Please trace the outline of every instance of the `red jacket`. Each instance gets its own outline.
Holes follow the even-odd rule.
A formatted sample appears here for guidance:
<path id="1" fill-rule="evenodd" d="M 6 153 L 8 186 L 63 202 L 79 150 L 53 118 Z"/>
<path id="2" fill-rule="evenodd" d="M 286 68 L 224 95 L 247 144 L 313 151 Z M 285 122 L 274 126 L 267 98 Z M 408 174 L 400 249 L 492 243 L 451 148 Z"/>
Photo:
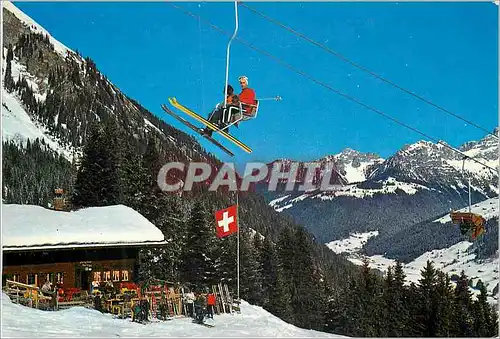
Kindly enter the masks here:
<path id="1" fill-rule="evenodd" d="M 244 114 L 253 116 L 254 115 L 255 107 L 253 106 L 245 106 L 246 104 L 251 105 L 255 105 L 256 103 L 255 101 L 256 97 L 255 93 L 253 89 L 247 87 L 242 90 L 239 96 L 239 99 L 243 106 Z"/>
<path id="2" fill-rule="evenodd" d="M 251 90 L 253 89 L 246 87 L 248 88 L 244 88 L 239 95 L 239 100 L 244 104 L 248 104 L 255 105 L 255 98 L 256 96 L 254 90 Z"/>
<path id="3" fill-rule="evenodd" d="M 216 298 L 214 294 L 210 293 L 209 295 L 208 293 L 207 300 L 207 305 L 215 305 L 216 303 Z"/>

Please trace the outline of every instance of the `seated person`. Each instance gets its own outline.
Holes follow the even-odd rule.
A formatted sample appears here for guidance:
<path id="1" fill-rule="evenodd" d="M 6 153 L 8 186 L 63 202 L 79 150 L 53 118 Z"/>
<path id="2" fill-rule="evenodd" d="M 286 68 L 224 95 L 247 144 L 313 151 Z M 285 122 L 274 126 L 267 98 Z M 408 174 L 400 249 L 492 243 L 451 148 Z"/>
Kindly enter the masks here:
<path id="1" fill-rule="evenodd" d="M 218 103 L 213 111 L 209 115 L 207 120 L 215 124 L 220 128 L 224 127 L 222 123 L 224 108 L 224 103 Z M 239 105 L 239 101 L 238 96 L 234 94 L 234 90 L 232 86 L 228 84 L 227 88 L 227 92 L 226 105 L 229 106 L 233 106 L 237 107 Z M 203 128 L 204 134 L 211 136 L 213 131 L 209 127 Z"/>
<path id="2" fill-rule="evenodd" d="M 242 89 L 240 95 L 235 95 L 232 87 L 228 84 L 227 95 L 227 106 L 234 106 L 239 108 L 240 102 L 243 110 L 243 114 L 249 116 L 254 116 L 256 98 L 255 91 L 248 87 L 248 78 L 245 76 L 239 76 L 239 82 Z M 232 112 L 231 120 L 227 122 L 223 121 L 224 106 L 219 104 L 218 104 L 214 110 L 209 116 L 208 120 L 216 125 L 220 128 L 224 128 L 228 124 L 238 121 L 241 117 L 242 112 L 233 109 Z M 203 130 L 205 134 L 211 136 L 213 131 L 207 127 Z M 225 132 L 229 132 L 228 127 Z"/>

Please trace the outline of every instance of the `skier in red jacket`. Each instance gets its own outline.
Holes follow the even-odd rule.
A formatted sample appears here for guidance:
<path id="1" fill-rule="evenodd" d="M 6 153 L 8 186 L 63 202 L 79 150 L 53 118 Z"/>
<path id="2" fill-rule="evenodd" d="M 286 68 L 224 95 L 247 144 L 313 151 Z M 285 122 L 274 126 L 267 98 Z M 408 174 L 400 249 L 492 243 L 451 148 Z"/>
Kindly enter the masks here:
<path id="1" fill-rule="evenodd" d="M 215 294 L 211 293 L 209 293 L 207 297 L 207 304 L 208 308 L 207 310 L 208 318 L 214 319 L 213 318 L 214 312 L 214 308 L 216 304 L 216 299 Z"/>
<path id="2" fill-rule="evenodd" d="M 239 95 L 239 99 L 242 104 L 243 109 L 247 115 L 251 115 L 251 111 L 252 112 L 255 105 L 255 101 L 256 97 L 255 92 L 254 90 L 248 87 L 248 78 L 245 76 L 240 76 L 239 79 L 238 79 L 242 89 L 241 93 Z"/>
<path id="3" fill-rule="evenodd" d="M 223 118 L 223 105 L 218 105 L 214 111 L 210 115 L 208 119 L 211 122 L 215 124 L 220 128 L 222 128 L 235 121 L 241 118 L 242 113 L 248 116 L 252 116 L 254 115 L 256 100 L 256 95 L 254 90 L 248 87 L 248 77 L 244 76 L 240 76 L 238 79 L 241 87 L 242 88 L 241 92 L 238 96 L 234 95 L 238 99 L 227 100 L 227 105 L 229 106 L 233 105 L 234 106 L 239 107 L 239 102 L 241 102 L 243 112 L 238 112 L 234 114 L 231 118 L 231 122 L 227 122 L 221 121 Z M 211 136 L 213 131 L 207 127 L 203 129 L 204 134 Z M 232 92 L 228 91 L 228 99 L 233 97 Z M 224 131 L 229 132 L 229 127 Z M 232 86 L 230 89 L 232 90 Z"/>

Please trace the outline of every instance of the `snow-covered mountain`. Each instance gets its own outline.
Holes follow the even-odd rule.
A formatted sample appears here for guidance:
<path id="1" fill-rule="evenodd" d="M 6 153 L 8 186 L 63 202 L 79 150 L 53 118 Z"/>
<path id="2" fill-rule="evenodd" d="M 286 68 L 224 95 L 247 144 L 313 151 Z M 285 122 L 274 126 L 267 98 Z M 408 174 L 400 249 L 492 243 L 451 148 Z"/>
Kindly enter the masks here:
<path id="1" fill-rule="evenodd" d="M 476 191 L 486 197 L 498 194 L 498 170 L 494 172 L 481 164 L 494 168 L 498 168 L 498 140 L 488 134 L 481 140 L 467 143 L 460 147 L 464 154 L 472 158 L 463 161 L 463 155 L 446 146 L 444 142 L 436 143 L 421 141 L 404 147 L 386 161 L 381 164 L 370 173 L 368 179 L 372 181 L 384 182 L 388 177 L 393 177 L 402 182 L 413 182 L 427 187 L 441 188 L 446 189 L 450 187 L 458 191 L 467 186 L 467 178 L 471 177 L 471 184 Z M 498 134 L 498 129 L 493 132 Z M 464 170 L 462 173 L 462 165 Z"/>
<path id="2" fill-rule="evenodd" d="M 443 142 L 437 143 L 420 141 L 413 144 L 404 146 L 392 156 L 385 160 L 372 155 L 357 168 L 364 168 L 363 174 L 357 173 L 363 181 L 347 184 L 335 192 L 307 192 L 284 194 L 271 198 L 268 203 L 276 210 L 291 216 L 295 221 L 304 225 L 321 241 L 326 243 L 347 238 L 353 233 L 378 232 L 363 248 L 373 255 L 390 252 L 392 258 L 404 254 L 403 259 L 414 259 L 430 249 L 443 249 L 460 242 L 460 233 L 455 228 L 441 229 L 439 234 L 432 234 L 431 221 L 450 212 L 468 205 L 468 178 L 471 182 L 471 196 L 473 204 L 498 196 L 498 171 L 493 171 L 469 159 L 463 161 L 463 155 L 445 146 Z M 487 135 L 480 140 L 468 142 L 458 148 L 464 154 L 492 168 L 498 168 L 498 140 L 493 136 Z M 341 162 L 350 154 L 358 155 L 355 151 L 350 150 L 342 155 L 329 157 L 337 161 L 337 168 L 350 168 Z M 498 128 L 493 132 L 498 134 Z M 350 177 L 356 177 L 351 173 Z M 420 232 L 420 238 L 416 236 Z"/>
<path id="3" fill-rule="evenodd" d="M 340 173 L 349 183 L 335 194 L 312 194 L 308 197 L 331 200 L 333 196 L 350 196 L 360 198 L 369 197 L 376 193 L 393 194 L 399 190 L 409 194 L 414 194 L 419 191 L 424 190 L 441 192 L 452 188 L 458 195 L 463 195 L 467 189 L 468 180 L 470 176 L 473 193 L 481 200 L 498 194 L 498 173 L 482 166 L 479 162 L 493 168 L 498 168 L 498 141 L 492 135 L 488 135 L 483 139 L 466 143 L 459 148 L 464 154 L 478 161 L 466 160 L 464 164 L 462 160 L 463 156 L 440 143 L 421 141 L 410 145 L 406 145 L 387 160 L 381 158 L 375 154 L 369 153 L 364 154 L 349 148 L 338 154 L 325 157 L 316 161 L 325 162 L 333 162 Z M 286 199 L 281 199 L 278 205 L 276 200 L 270 203 L 278 209 L 291 203 Z M 499 133 L 497 128 L 494 133 Z M 290 198 L 295 199 L 295 195 Z"/>
<path id="4" fill-rule="evenodd" d="M 51 36 L 49 32 L 8 1 L 2 1 L 3 20 L 2 79 L 8 79 L 2 83 L 2 137 L 4 141 L 11 140 L 17 143 L 38 138 L 43 139 L 46 145 L 71 161 L 81 150 L 81 146 L 85 144 L 92 123 L 106 120 L 108 116 L 115 116 L 130 138 L 143 147 L 150 136 L 157 139 L 165 149 L 178 152 L 188 159 L 195 157 L 207 158 L 205 152 L 195 139 L 167 124 L 122 92 L 105 76 L 100 72 L 91 58 L 81 56 Z"/>
<path id="5" fill-rule="evenodd" d="M 76 53 L 54 38 L 50 35 L 51 34 L 30 17 L 16 7 L 12 2 L 8 1 L 2 1 L 2 7 L 11 13 L 26 27 L 32 32 L 47 35 L 51 44 L 53 45 L 56 52 L 65 58 L 68 55 L 75 55 Z M 13 32 L 9 29 L 4 29 L 4 39 L 11 38 Z M 5 22 L 8 24 L 8 21 Z"/>
<path id="6" fill-rule="evenodd" d="M 473 288 L 479 279 L 487 285 L 490 302 L 498 300 L 498 221 L 499 215 L 498 174 L 470 160 L 462 161 L 463 156 L 440 144 L 422 141 L 404 146 L 389 159 L 365 166 L 364 181 L 346 185 L 336 193 L 307 192 L 300 195 L 287 194 L 268 202 L 277 211 L 291 215 L 297 221 L 305 225 L 334 252 L 343 253 L 353 263 L 362 264 L 362 258 L 368 258 L 372 266 L 382 271 L 395 264 L 395 258 L 403 261 L 408 280 L 416 282 L 427 260 L 433 261 L 436 267 L 446 272 L 459 275 L 462 270 L 473 280 Z M 451 222 L 448 211 L 461 209 L 468 212 L 468 180 L 470 176 L 472 195 L 472 212 L 482 215 L 487 221 L 486 225 L 487 233 L 478 241 L 470 242 L 461 235 L 458 227 Z M 498 168 L 498 140 L 488 134 L 483 139 L 466 143 L 458 149 L 465 154 L 490 167 Z M 470 288 L 474 293 L 478 293 L 478 289 Z"/>
<path id="7" fill-rule="evenodd" d="M 332 156 L 328 156 L 320 160 L 329 161 L 334 160 L 341 174 L 347 179 L 348 183 L 353 183 L 365 181 L 367 179 L 367 175 L 370 174 L 373 166 L 384 161 L 384 159 L 374 153 L 362 153 L 347 147 L 341 152 Z"/>
<path id="8" fill-rule="evenodd" d="M 335 175 L 332 175 L 331 183 L 340 183 L 345 184 L 365 181 L 373 166 L 382 162 L 384 160 L 374 153 L 363 153 L 346 147 L 342 152 L 305 162 L 296 159 L 280 158 L 268 164 L 268 174 L 270 173 L 274 165 L 279 165 L 281 171 L 289 171 L 292 163 L 299 163 L 299 169 L 296 178 L 296 182 L 303 182 L 307 163 L 320 163 L 320 168 L 317 172 L 317 176 L 313 179 L 313 184 L 320 180 L 326 169 L 333 170 Z M 286 176 L 282 174 L 281 181 L 286 182 Z"/>

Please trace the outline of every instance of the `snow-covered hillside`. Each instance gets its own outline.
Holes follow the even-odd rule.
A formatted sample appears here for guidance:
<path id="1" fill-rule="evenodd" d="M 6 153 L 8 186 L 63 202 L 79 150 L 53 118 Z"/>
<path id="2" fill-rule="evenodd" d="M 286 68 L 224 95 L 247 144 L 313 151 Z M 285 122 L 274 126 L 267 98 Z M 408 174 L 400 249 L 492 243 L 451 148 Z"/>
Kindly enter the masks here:
<path id="1" fill-rule="evenodd" d="M 134 323 L 129 319 L 117 319 L 109 314 L 103 314 L 95 310 L 78 307 L 54 312 L 37 310 L 12 303 L 6 294 L 2 293 L 2 337 L 35 337 L 39 338 L 50 337 L 186 337 L 325 337 L 342 337 L 338 335 L 298 328 L 283 321 L 259 307 L 251 305 L 243 301 L 241 305 L 241 314 L 224 314 L 214 316 L 215 327 L 209 328 L 192 323 L 190 319 L 184 318 L 179 318 L 168 321 L 156 321 L 145 325 Z"/>
<path id="2" fill-rule="evenodd" d="M 59 138 L 52 135 L 47 127 L 47 121 L 40 123 L 33 113 L 29 111 L 20 99 L 20 95 L 15 91 L 9 92 L 2 84 L 2 140 L 13 140 L 17 143 L 26 143 L 27 139 L 33 140 L 37 138 L 44 140 L 46 145 L 70 161 L 79 156 L 82 150 L 69 145 L 63 146 Z M 81 66 L 81 80 L 87 76 L 87 61 L 52 36 L 49 32 L 9 1 L 2 1 L 3 8 L 14 15 L 26 28 L 33 32 L 47 35 L 50 42 L 54 47 L 54 51 L 60 55 L 61 60 L 72 60 Z M 49 87 L 48 76 L 34 75 L 28 71 L 25 64 L 26 60 L 21 61 L 15 52 L 11 64 L 11 74 L 13 80 L 24 79 L 30 87 L 36 100 L 40 103 L 45 102 L 48 93 L 55 90 Z M 175 144 L 177 140 L 171 136 L 167 136 L 154 124 L 143 116 L 138 107 L 126 100 L 120 104 L 129 107 L 133 114 L 140 115 L 143 121 L 142 126 L 136 126 L 146 133 L 153 131 L 166 137 L 171 142 Z M 67 122 L 68 118 L 66 111 L 66 121 L 60 120 L 60 114 L 56 112 L 48 123 L 53 127 L 57 126 L 70 132 Z M 7 66 L 7 49 L 4 45 L 2 63 L 2 79 L 4 79 Z M 116 97 L 119 90 L 109 79 L 105 79 L 111 93 Z M 114 110 L 116 105 L 112 105 L 106 109 Z M 95 114 L 97 119 L 101 118 L 94 112 L 88 112 Z M 78 121 L 76 125 L 81 126 L 82 122 Z M 17 46 L 13 40 L 14 50 Z M 9 29 L 9 24 L 3 28 Z"/>
<path id="3" fill-rule="evenodd" d="M 411 196 L 421 190 L 436 191 L 436 189 L 427 187 L 416 183 L 408 183 L 403 181 L 399 181 L 394 178 L 390 177 L 379 183 L 378 187 L 368 188 L 362 188 L 357 185 L 359 184 L 348 184 L 338 188 L 333 192 L 320 192 L 316 191 L 312 192 L 306 192 L 298 196 L 287 195 L 274 199 L 268 203 L 278 212 L 281 212 L 296 205 L 298 203 L 306 199 L 319 199 L 324 201 L 333 200 L 340 196 L 351 197 L 362 199 L 368 197 L 372 197 L 376 194 L 396 194 L 397 191 L 402 191 Z"/>
<path id="4" fill-rule="evenodd" d="M 499 282 L 499 264 L 498 251 L 496 256 L 487 260 L 476 260 L 476 254 L 472 253 L 471 248 L 473 243 L 466 241 L 462 241 L 447 248 L 438 250 L 434 250 L 424 253 L 414 260 L 402 266 L 407 276 L 407 281 L 417 283 L 421 276 L 420 273 L 428 260 L 432 261 L 435 267 L 449 274 L 455 274 L 460 275 L 462 269 L 473 282 L 474 287 L 479 279 L 485 284 L 490 295 Z M 333 241 L 325 245 L 337 253 L 346 253 L 348 260 L 358 265 L 362 264 L 365 258 L 369 260 L 371 267 L 378 269 L 383 272 L 386 272 L 388 267 L 395 265 L 395 260 L 389 259 L 379 255 L 367 257 L 359 253 L 364 243 L 370 238 L 379 235 L 377 231 L 360 233 L 353 233 L 349 238 Z M 480 214 L 487 220 L 499 216 L 499 198 L 493 198 L 484 201 L 473 206 L 472 212 Z M 441 223 L 452 222 L 448 215 L 433 221 Z M 489 302 L 498 301 L 498 294 L 495 296 L 490 296 Z M 473 293 L 477 294 L 479 290 L 471 289 Z M 468 208 L 460 210 L 465 212 Z"/>
<path id="5" fill-rule="evenodd" d="M 2 3 L 2 7 L 5 8 L 12 13 L 22 22 L 30 28 L 32 32 L 45 34 L 49 36 L 50 41 L 54 46 L 55 51 L 62 55 L 64 58 L 68 52 L 74 53 L 73 51 L 57 40 L 52 37 L 49 32 L 45 30 L 42 26 L 37 23 L 31 18 L 20 10 L 12 3 L 10 1 L 4 0 Z"/>
<path id="6" fill-rule="evenodd" d="M 43 139 L 48 146 L 59 154 L 63 156 L 71 162 L 73 158 L 73 155 L 79 153 L 73 149 L 75 148 L 61 146 L 57 138 L 52 137 L 45 128 L 31 119 L 18 98 L 16 98 L 14 94 L 8 93 L 2 86 L 2 138 L 4 141 L 11 140 L 19 144 L 25 144 L 29 138 L 33 142 L 36 138 Z"/>
<path id="7" fill-rule="evenodd" d="M 350 237 L 340 240 L 336 240 L 326 244 L 326 246 L 334 252 L 338 254 L 343 253 L 347 253 L 351 254 L 356 253 L 361 250 L 363 246 L 367 241 L 370 238 L 379 234 L 379 231 L 368 231 L 370 232 L 358 233 L 353 233 Z"/>
<path id="8" fill-rule="evenodd" d="M 489 302 L 494 302 L 498 300 L 498 295 L 492 296 L 493 290 L 499 282 L 499 258 L 497 257 L 482 261 L 475 261 L 476 254 L 470 253 L 470 248 L 473 244 L 467 241 L 463 241 L 445 249 L 429 251 L 403 266 L 407 281 L 417 283 L 421 276 L 421 271 L 425 266 L 428 260 L 433 262 L 435 268 L 447 273 L 460 275 L 462 270 L 472 281 L 474 287 L 479 279 L 486 285 L 489 296 Z M 363 259 L 368 259 L 371 267 L 379 270 L 385 273 L 390 266 L 395 266 L 396 261 L 380 255 L 370 256 L 365 256 L 359 253 L 363 243 L 369 238 L 376 235 L 376 232 L 370 232 L 353 234 L 348 238 L 331 242 L 325 245 L 337 253 L 346 253 L 347 259 L 357 265 L 363 265 Z M 471 289 L 474 294 L 478 294 L 479 290 Z"/>
<path id="9" fill-rule="evenodd" d="M 21 101 L 14 92 L 12 93 L 7 92 L 2 81 L 2 140 L 12 140 L 19 144 L 25 144 L 28 139 L 32 141 L 38 138 L 44 141 L 50 148 L 70 161 L 72 161 L 74 155 L 78 154 L 77 150 L 70 146 L 62 146 L 58 139 L 50 135 L 47 129 L 31 117 L 27 112 Z M 42 88 L 47 86 L 47 79 L 39 79 L 27 71 L 25 66 L 20 63 L 16 56 L 11 62 L 11 68 L 12 78 L 17 81 L 20 78 L 24 78 L 30 86 L 36 99 L 40 102 L 44 102 L 46 98 L 46 94 Z M 62 55 L 72 51 L 55 39 L 51 37 L 49 33 L 10 2 L 6 1 L 2 3 L 5 8 L 14 14 L 17 18 L 30 27 L 31 31 L 47 34 L 56 51 Z M 3 48 L 2 69 L 2 79 L 4 78 L 6 69 L 6 62 L 7 48 Z"/>

